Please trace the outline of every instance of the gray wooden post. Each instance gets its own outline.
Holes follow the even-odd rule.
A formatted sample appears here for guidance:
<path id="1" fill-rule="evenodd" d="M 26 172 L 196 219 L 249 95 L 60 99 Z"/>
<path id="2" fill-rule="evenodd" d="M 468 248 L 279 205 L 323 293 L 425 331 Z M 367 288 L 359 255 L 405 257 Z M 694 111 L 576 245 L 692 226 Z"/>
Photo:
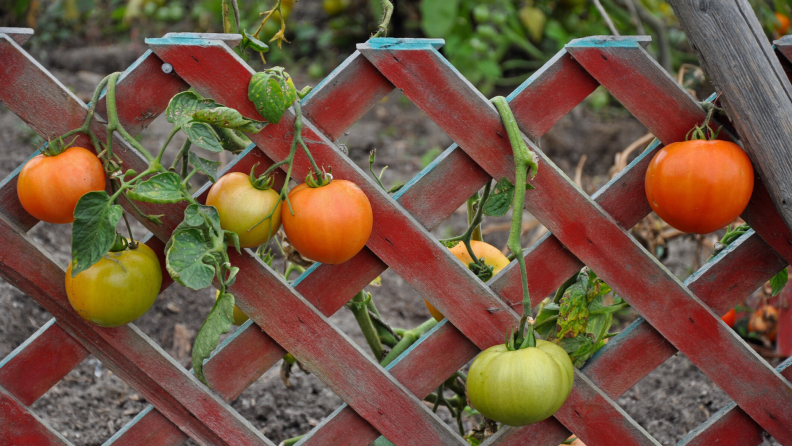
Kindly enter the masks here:
<path id="1" fill-rule="evenodd" d="M 792 88 L 754 12 L 747 0 L 669 0 L 692 46 L 698 54 L 702 67 L 711 78 L 718 91 L 723 93 L 721 99 L 727 112 L 733 121 L 746 150 L 758 171 L 787 227 L 792 231 L 792 99 Z"/>

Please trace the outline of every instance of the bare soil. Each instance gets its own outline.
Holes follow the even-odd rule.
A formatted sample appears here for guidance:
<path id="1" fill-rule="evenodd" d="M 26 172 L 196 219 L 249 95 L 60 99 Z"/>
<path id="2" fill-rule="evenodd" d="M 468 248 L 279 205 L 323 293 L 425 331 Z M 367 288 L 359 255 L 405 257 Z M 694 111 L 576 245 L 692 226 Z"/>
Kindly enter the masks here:
<path id="1" fill-rule="evenodd" d="M 134 390 L 91 356 L 30 407 L 33 411 L 76 445 L 101 445 L 148 405 Z M 408 180 L 450 144 L 451 140 L 404 96 L 395 91 L 386 101 L 377 105 L 340 140 L 348 148 L 350 157 L 366 170 L 370 149 L 378 148 L 377 170 L 388 165 L 382 180 L 387 186 Z M 728 403 L 729 398 L 681 354 L 670 359 L 616 401 L 663 445 L 673 444 Z M 289 389 L 283 385 L 277 365 L 259 379 L 231 405 L 275 443 L 307 432 L 342 403 L 318 378 L 295 369 Z M 588 155 L 583 185 L 590 194 L 606 182 L 615 155 L 647 131 L 634 119 L 616 112 L 604 117 L 580 106 L 553 128 L 541 141 L 541 147 L 571 178 L 581 155 Z M 214 290 L 191 291 L 175 285 L 163 293 L 149 312 L 134 323 L 185 367 L 189 367 L 190 346 L 214 299 Z M 34 301 L 0 280 L 0 358 L 5 357 L 52 317 Z M 389 270 L 382 275 L 382 288 L 368 287 L 385 319 L 397 327 L 412 328 L 430 317 L 420 296 L 396 274 Z M 8 110 L 0 106 L 0 176 L 5 177 L 33 153 L 36 135 Z M 41 224 L 31 230 L 30 235 L 65 268 L 70 257 L 70 225 Z M 665 264 L 679 277 L 686 277 L 697 253 L 685 239 L 672 242 Z M 82 97 L 87 99 L 101 74 L 55 70 L 53 74 Z M 350 312 L 343 308 L 329 319 L 363 348 L 369 351 Z M 143 134 L 142 145 L 151 148 L 159 147 L 171 128 L 160 118 Z M 433 232 L 435 236 L 444 237 L 461 232 L 467 222 L 462 208 Z M 508 234 L 496 226 L 507 218 L 487 221 L 487 241 L 502 248 Z M 536 239 L 542 230 L 540 225 L 523 236 L 524 247 Z M 625 326 L 637 316 L 630 312 L 620 315 L 617 329 Z M 128 61 L 121 56 L 99 67 L 123 65 Z M 54 65 L 71 68 L 67 56 L 58 56 L 64 59 Z M 468 420 L 466 428 L 472 428 L 475 420 Z M 298 76 L 298 86 L 307 83 Z"/>

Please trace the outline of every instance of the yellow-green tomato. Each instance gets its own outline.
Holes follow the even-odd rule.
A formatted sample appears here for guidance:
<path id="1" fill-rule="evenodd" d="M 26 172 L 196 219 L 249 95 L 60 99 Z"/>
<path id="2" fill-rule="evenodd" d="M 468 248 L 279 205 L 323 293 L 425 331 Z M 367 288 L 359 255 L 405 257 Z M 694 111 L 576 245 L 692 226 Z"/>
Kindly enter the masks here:
<path id="1" fill-rule="evenodd" d="M 559 345 L 543 340 L 536 340 L 536 347 L 508 351 L 506 345 L 498 345 L 488 348 L 477 356 L 470 368 L 467 380 L 467 393 L 472 406 L 484 416 L 507 425 L 516 426 L 523 426 L 543 420 L 551 416 L 560 408 L 571 392 L 574 379 L 574 368 L 569 356 Z"/>
<path id="2" fill-rule="evenodd" d="M 254 187 L 248 174 L 237 172 L 233 172 L 223 176 L 213 185 L 208 194 L 206 204 L 218 209 L 222 229 L 237 233 L 242 248 L 249 248 L 258 246 L 264 243 L 277 232 L 281 224 L 281 204 L 278 200 L 278 192 L 271 189 L 261 190 Z M 271 214 L 272 216 L 263 221 L 261 220 Z M 277 202 L 277 209 L 272 212 Z"/>
<path id="3" fill-rule="evenodd" d="M 97 325 L 105 327 L 117 327 L 133 321 L 145 313 L 154 303 L 159 293 L 162 282 L 162 273 L 159 261 L 152 249 L 142 243 L 135 248 L 117 252 L 110 252 L 88 269 L 72 277 L 72 265 L 67 268 L 65 282 L 68 299 L 75 311 L 83 318 Z"/>

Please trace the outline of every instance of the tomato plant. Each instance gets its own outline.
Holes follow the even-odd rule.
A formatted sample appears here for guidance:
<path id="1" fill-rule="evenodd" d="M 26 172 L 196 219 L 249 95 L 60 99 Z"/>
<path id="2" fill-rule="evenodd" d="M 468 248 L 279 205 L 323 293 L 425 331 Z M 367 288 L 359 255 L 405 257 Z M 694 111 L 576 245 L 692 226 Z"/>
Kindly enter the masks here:
<path id="1" fill-rule="evenodd" d="M 153 250 L 144 244 L 136 244 L 135 248 L 129 247 L 117 252 L 109 252 L 95 264 L 73 277 L 71 263 L 68 268 L 65 279 L 66 290 L 70 304 L 81 317 L 97 325 L 105 327 L 115 327 L 129 323 L 143 315 L 154 303 L 159 293 L 162 281 L 162 273 L 159 260 Z"/>
<path id="2" fill-rule="evenodd" d="M 343 263 L 355 256 L 365 245 L 369 238 L 373 227 L 373 214 L 369 200 L 360 188 L 352 182 L 344 180 L 333 180 L 320 186 L 312 187 L 310 177 L 307 182 L 295 187 L 289 194 L 290 211 L 289 206 L 282 207 L 282 219 L 284 231 L 289 241 L 302 255 L 319 262 L 329 264 L 338 264 Z"/>
<path id="3" fill-rule="evenodd" d="M 474 255 L 479 259 L 482 259 L 486 265 L 492 267 L 492 276 L 496 275 L 504 268 L 509 265 L 510 261 L 502 252 L 493 246 L 483 241 L 471 240 L 471 244 Z M 459 243 L 450 248 L 451 253 L 464 264 L 468 265 L 475 262 L 468 252 L 464 243 Z M 432 305 L 428 301 L 424 301 L 431 315 L 438 321 L 442 320 L 445 317 Z"/>
<path id="4" fill-rule="evenodd" d="M 215 207 L 219 213 L 221 228 L 238 234 L 240 247 L 244 248 L 255 247 L 265 243 L 271 236 L 277 232 L 281 224 L 281 204 L 278 193 L 270 188 L 265 179 L 256 179 L 253 174 L 247 175 L 240 172 L 232 172 L 221 177 L 211 188 L 206 199 L 206 205 Z"/>
<path id="5" fill-rule="evenodd" d="M 536 340 L 536 346 L 513 350 L 509 350 L 506 345 L 497 345 L 487 349 L 477 356 L 470 368 L 467 379 L 467 390 L 471 405 L 486 417 L 505 424 L 515 426 L 522 426 L 546 419 L 558 410 L 570 394 L 574 379 L 574 368 L 570 359 L 564 349 L 552 342 Z"/>
<path id="6" fill-rule="evenodd" d="M 233 311 L 233 325 L 240 326 L 249 320 L 249 317 L 240 309 L 234 304 Z M 216 293 L 216 300 L 218 300 L 220 296 L 220 292 L 219 289 Z"/>
<path id="7" fill-rule="evenodd" d="M 59 153 L 42 153 L 29 160 L 20 171 L 17 182 L 17 193 L 23 208 L 31 215 L 40 220 L 51 223 L 64 224 L 73 222 L 75 206 L 80 198 L 88 192 L 104 190 L 106 185 L 105 171 L 100 160 L 90 151 L 81 147 L 70 147 Z"/>
<path id="8" fill-rule="evenodd" d="M 721 319 L 731 328 L 733 328 L 736 321 L 736 313 L 735 309 L 732 309 L 724 315 Z"/>
<path id="9" fill-rule="evenodd" d="M 645 181 L 646 196 L 653 211 L 671 226 L 683 232 L 705 234 L 721 229 L 733 221 L 744 211 L 752 194 L 754 183 L 754 172 L 749 158 L 739 146 L 731 142 L 709 139 L 714 137 L 707 124 L 712 112 L 712 108 L 703 126 L 694 128 L 694 138 L 701 138 L 667 145 L 657 152 L 648 166 Z"/>

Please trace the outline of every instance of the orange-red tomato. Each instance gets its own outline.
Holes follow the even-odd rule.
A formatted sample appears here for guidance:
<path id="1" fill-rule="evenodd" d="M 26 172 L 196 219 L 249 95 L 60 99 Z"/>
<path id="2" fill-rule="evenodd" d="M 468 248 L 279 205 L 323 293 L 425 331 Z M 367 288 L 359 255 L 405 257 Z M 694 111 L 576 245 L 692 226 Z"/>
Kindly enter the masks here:
<path id="1" fill-rule="evenodd" d="M 717 230 L 732 222 L 743 212 L 752 194 L 754 183 L 754 172 L 748 156 L 737 144 L 724 141 L 693 140 L 670 144 L 659 151 L 650 162 L 645 179 L 645 191 L 650 205 L 657 215 L 673 227 L 683 232 L 706 234 Z"/>
<path id="2" fill-rule="evenodd" d="M 729 327 L 733 328 L 736 321 L 736 313 L 735 309 L 732 309 L 721 318 Z"/>
<path id="3" fill-rule="evenodd" d="M 471 247 L 474 254 L 479 258 L 483 258 L 486 265 L 493 267 L 493 276 L 497 274 L 510 263 L 507 257 L 499 250 L 495 247 L 485 242 L 481 241 L 471 240 Z M 473 261 L 463 243 L 459 243 L 450 249 L 451 253 L 465 265 L 469 265 Z M 437 321 L 441 321 L 445 317 L 435 307 L 425 300 L 425 303 L 430 313 Z"/>
<path id="4" fill-rule="evenodd" d="M 367 243 L 373 227 L 373 213 L 369 200 L 360 188 L 352 182 L 344 180 L 332 180 L 329 184 L 314 189 L 305 184 L 295 187 L 288 195 L 294 215 L 290 212 L 288 204 L 282 207 L 282 224 L 289 241 L 295 249 L 307 258 L 326 264 L 340 264 L 354 257 Z"/>
<path id="5" fill-rule="evenodd" d="M 279 193 L 271 189 L 261 190 L 255 188 L 251 182 L 249 174 L 234 172 L 223 176 L 214 184 L 207 195 L 206 204 L 214 207 L 218 210 L 222 229 L 237 233 L 241 248 L 250 248 L 258 246 L 264 243 L 279 230 L 281 223 L 281 214 L 280 209 L 273 209 L 282 205 L 278 200 Z M 264 219 L 272 213 L 272 218 Z"/>
<path id="6" fill-rule="evenodd" d="M 779 12 L 775 12 L 775 16 L 778 21 L 778 25 L 775 26 L 775 30 L 782 35 L 786 34 L 790 27 L 790 19 L 786 15 Z"/>
<path id="7" fill-rule="evenodd" d="M 17 193 L 22 206 L 31 215 L 44 222 L 63 224 L 74 222 L 74 209 L 80 197 L 88 192 L 104 190 L 106 182 L 104 169 L 99 159 L 90 151 L 81 147 L 72 147 L 55 156 L 37 155 L 28 161 L 19 173 L 17 184 Z"/>

